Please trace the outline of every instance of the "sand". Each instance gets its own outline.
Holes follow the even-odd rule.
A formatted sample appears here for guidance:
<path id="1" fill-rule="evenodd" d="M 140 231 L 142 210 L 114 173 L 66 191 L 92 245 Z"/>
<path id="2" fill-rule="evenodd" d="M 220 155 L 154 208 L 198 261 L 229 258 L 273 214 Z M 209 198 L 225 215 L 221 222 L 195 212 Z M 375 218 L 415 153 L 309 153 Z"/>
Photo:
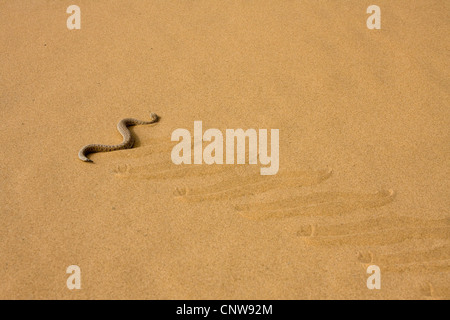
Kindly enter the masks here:
<path id="1" fill-rule="evenodd" d="M 81 30 L 66 29 L 67 9 L 71 1 L 0 1 L 0 107 L 2 124 L 0 128 L 0 298 L 7 299 L 438 299 L 450 299 L 449 186 L 449 2 L 444 0 L 392 1 L 376 0 L 382 11 L 382 30 L 368 30 L 366 8 L 373 3 L 361 1 L 105 1 L 77 1 L 82 17 Z M 174 165 L 170 159 L 172 131 L 178 128 L 192 129 L 194 120 L 203 121 L 203 128 L 280 129 L 280 172 L 263 178 L 255 165 Z M 115 144 L 122 140 L 114 125 L 125 116 L 148 120 L 152 111 L 162 117 L 158 124 L 132 128 L 137 141 L 134 149 L 92 155 L 95 164 L 81 163 L 76 154 L 83 145 L 91 143 Z M 82 290 L 69 290 L 66 286 L 68 265 L 81 267 Z M 381 290 L 369 290 L 366 286 L 368 265 L 381 267 Z"/>

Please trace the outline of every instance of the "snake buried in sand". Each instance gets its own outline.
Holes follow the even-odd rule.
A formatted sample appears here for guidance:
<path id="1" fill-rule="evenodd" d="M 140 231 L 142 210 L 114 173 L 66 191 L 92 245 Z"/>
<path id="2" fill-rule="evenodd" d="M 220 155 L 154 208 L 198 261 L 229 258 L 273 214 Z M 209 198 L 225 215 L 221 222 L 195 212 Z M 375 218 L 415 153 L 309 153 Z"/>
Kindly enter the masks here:
<path id="1" fill-rule="evenodd" d="M 86 156 L 91 153 L 102 152 L 107 152 L 119 150 L 132 148 L 134 144 L 134 138 L 127 126 L 142 125 L 151 124 L 156 122 L 160 119 L 155 113 L 151 113 L 151 121 L 144 121 L 131 118 L 127 118 L 123 119 L 117 124 L 117 128 L 123 137 L 123 142 L 119 144 L 115 145 L 111 145 L 91 144 L 85 146 L 78 152 L 79 159 L 85 162 L 94 162 Z"/>

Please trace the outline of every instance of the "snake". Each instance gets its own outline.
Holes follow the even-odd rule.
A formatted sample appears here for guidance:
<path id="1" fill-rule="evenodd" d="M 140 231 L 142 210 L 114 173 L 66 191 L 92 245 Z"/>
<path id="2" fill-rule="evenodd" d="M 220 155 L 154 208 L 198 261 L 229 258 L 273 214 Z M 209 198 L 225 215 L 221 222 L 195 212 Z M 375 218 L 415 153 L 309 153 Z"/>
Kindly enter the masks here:
<path id="1" fill-rule="evenodd" d="M 115 145 L 90 144 L 81 148 L 78 154 L 79 159 L 85 162 L 94 162 L 86 156 L 91 153 L 102 152 L 107 152 L 126 149 L 132 148 L 134 144 L 135 140 L 128 128 L 130 126 L 151 124 L 156 122 L 160 119 L 155 113 L 151 113 L 151 121 L 144 121 L 132 118 L 126 118 L 119 121 L 117 125 L 117 129 L 123 137 L 122 143 Z"/>

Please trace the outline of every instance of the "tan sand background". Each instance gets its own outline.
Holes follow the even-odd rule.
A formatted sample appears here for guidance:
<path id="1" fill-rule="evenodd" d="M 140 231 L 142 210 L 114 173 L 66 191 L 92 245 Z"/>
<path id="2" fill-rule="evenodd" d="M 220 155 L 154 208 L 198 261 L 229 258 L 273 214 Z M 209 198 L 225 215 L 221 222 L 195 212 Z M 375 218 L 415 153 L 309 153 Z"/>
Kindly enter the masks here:
<path id="1" fill-rule="evenodd" d="M 406 298 L 431 299 L 450 298 L 449 189 L 449 53 L 450 3 L 444 0 L 390 1 L 84 1 L 0 1 L 0 182 L 0 298 L 37 298 L 79 299 L 83 298 L 216 299 Z M 170 135 L 175 128 L 193 129 L 193 120 L 203 120 L 203 128 L 280 128 L 280 171 L 278 176 L 264 178 L 258 175 L 259 166 L 174 166 L 170 159 Z M 138 140 L 134 149 L 92 155 L 95 164 L 82 163 L 77 156 L 78 150 L 87 143 L 115 144 L 121 139 L 114 126 L 122 117 L 149 119 L 150 110 L 161 116 L 159 124 L 133 128 Z M 66 267 L 73 264 L 81 266 L 82 290 L 69 291 L 66 286 Z M 382 8 L 382 30 L 368 30 L 366 8 L 373 3 Z M 368 290 L 366 268 L 370 263 L 381 266 L 382 290 Z M 81 30 L 66 29 L 66 8 L 73 3 L 81 7 Z"/>

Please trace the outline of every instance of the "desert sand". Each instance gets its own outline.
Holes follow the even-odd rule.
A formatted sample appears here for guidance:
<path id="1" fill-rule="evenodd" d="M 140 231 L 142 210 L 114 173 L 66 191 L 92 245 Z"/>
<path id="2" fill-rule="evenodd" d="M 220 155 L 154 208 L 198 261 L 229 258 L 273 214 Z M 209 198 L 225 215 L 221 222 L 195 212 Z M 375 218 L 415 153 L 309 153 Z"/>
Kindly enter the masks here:
<path id="1" fill-rule="evenodd" d="M 449 2 L 444 0 L 390 1 L 205 1 L 75 1 L 81 9 L 81 30 L 66 29 L 68 1 L 0 1 L 0 147 L 0 299 L 450 299 L 449 106 Z M 196 120 L 203 121 L 203 128 L 276 128 L 280 130 L 280 170 L 276 176 L 261 176 L 256 165 L 174 165 L 171 160 L 171 133 L 178 128 L 191 128 Z M 137 140 L 133 149 L 89 155 L 94 164 L 78 160 L 78 149 L 89 143 L 116 144 L 122 140 L 115 127 L 118 121 L 127 117 L 148 120 L 152 111 L 162 117 L 158 123 L 131 128 Z M 382 30 L 368 30 L 366 8 L 374 3 L 382 8 Z M 82 275 L 82 290 L 68 290 L 66 267 L 78 264 Z M 381 267 L 381 290 L 369 290 L 366 285 L 368 265 Z"/>

